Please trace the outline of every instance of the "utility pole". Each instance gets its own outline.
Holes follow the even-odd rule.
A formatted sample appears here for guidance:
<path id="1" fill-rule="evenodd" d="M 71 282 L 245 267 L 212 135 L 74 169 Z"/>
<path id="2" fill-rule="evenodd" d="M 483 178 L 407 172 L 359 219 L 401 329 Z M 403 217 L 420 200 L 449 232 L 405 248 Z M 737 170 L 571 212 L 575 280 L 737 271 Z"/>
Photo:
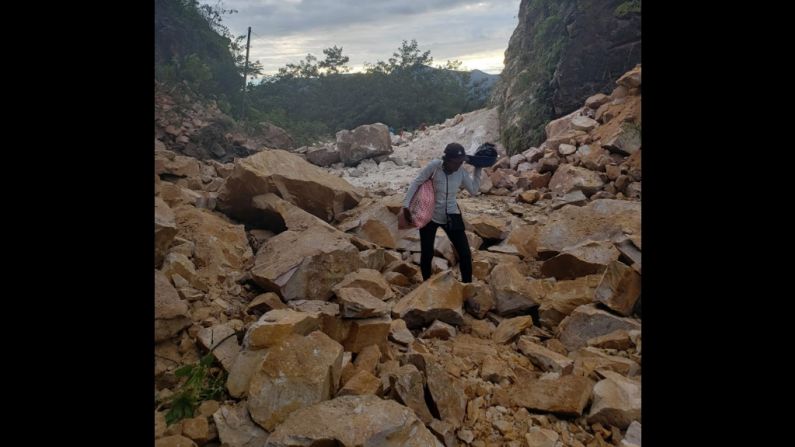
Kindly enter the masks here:
<path id="1" fill-rule="evenodd" d="M 245 117 L 245 98 L 247 85 L 246 82 L 248 67 L 250 42 L 251 28 L 249 25 L 248 30 L 246 52 L 246 56 L 244 72 L 243 87 L 242 101 L 241 108 L 241 122 Z"/>

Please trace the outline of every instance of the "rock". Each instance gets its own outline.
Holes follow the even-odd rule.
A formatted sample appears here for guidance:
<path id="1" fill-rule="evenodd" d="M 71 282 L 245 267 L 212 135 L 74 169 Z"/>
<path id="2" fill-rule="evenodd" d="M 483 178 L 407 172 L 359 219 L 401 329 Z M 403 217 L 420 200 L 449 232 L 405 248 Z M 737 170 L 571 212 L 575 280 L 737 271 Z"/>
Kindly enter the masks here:
<path id="1" fill-rule="evenodd" d="M 618 317 L 597 308 L 592 304 L 578 307 L 574 312 L 563 320 L 559 327 L 560 334 L 559 339 L 569 350 L 574 350 L 586 345 L 588 339 L 607 334 L 619 329 L 632 330 L 640 330 L 640 324 L 631 319 Z"/>
<path id="2" fill-rule="evenodd" d="M 564 164 L 559 167 L 551 178 L 549 183 L 549 187 L 553 194 L 558 196 L 562 196 L 574 190 L 580 190 L 587 196 L 597 192 L 604 184 L 598 174 L 585 168 L 577 167 L 570 164 Z"/>
<path id="3" fill-rule="evenodd" d="M 497 328 L 492 337 L 495 343 L 504 344 L 509 342 L 527 328 L 532 327 L 533 324 L 531 316 L 520 316 L 503 320 Z"/>
<path id="4" fill-rule="evenodd" d="M 512 156 L 509 158 L 509 168 L 515 170 L 518 165 L 526 160 L 524 156 L 521 154 L 517 154 Z"/>
<path id="5" fill-rule="evenodd" d="M 600 199 L 592 201 L 587 205 L 582 207 L 564 207 L 551 215 L 549 220 L 538 232 L 538 250 L 540 255 L 549 254 L 557 254 L 565 248 L 590 240 L 610 240 L 624 233 L 640 236 L 641 232 L 640 223 L 640 203 L 617 200 Z"/>
<path id="6" fill-rule="evenodd" d="M 248 408 L 254 421 L 270 432 L 282 423 L 294 411 L 331 398 L 336 390 L 340 379 L 343 347 L 318 330 L 306 336 L 291 335 L 280 343 L 270 348 L 263 361 L 261 368 L 254 373 L 249 386 Z"/>
<path id="7" fill-rule="evenodd" d="M 508 220 L 497 218 L 486 215 L 476 215 L 470 218 L 468 223 L 476 234 L 485 239 L 496 239 L 503 240 L 507 233 Z"/>
<path id="8" fill-rule="evenodd" d="M 617 179 L 621 174 L 621 170 L 619 166 L 613 165 L 607 165 L 605 168 L 606 173 L 609 179 L 609 180 L 613 181 Z"/>
<path id="9" fill-rule="evenodd" d="M 546 157 L 542 158 L 539 162 L 539 166 L 537 169 L 538 173 L 542 174 L 547 173 L 554 173 L 558 168 L 560 164 L 560 160 L 556 157 Z"/>
<path id="10" fill-rule="evenodd" d="M 182 420 L 183 428 L 183 435 L 195 441 L 198 445 L 202 445 L 216 436 L 215 431 L 210 429 L 207 417 L 196 417 Z"/>
<path id="11" fill-rule="evenodd" d="M 189 206 L 181 206 L 174 209 L 178 231 L 178 236 L 193 243 L 194 249 L 193 264 L 197 266 L 196 273 L 201 282 L 211 287 L 221 284 L 230 276 L 246 270 L 253 256 L 243 225 L 234 224 L 226 218 L 210 211 Z"/>
<path id="12" fill-rule="evenodd" d="M 251 213 L 257 215 L 257 220 L 259 225 L 275 233 L 280 233 L 285 230 L 302 231 L 314 226 L 321 226 L 333 232 L 334 228 L 324 221 L 272 193 L 268 193 L 254 196 L 251 201 L 251 205 L 253 209 Z"/>
<path id="13" fill-rule="evenodd" d="M 170 252 L 165 257 L 161 271 L 174 282 L 174 284 L 180 288 L 184 288 L 194 286 L 206 289 L 206 285 L 203 285 L 197 274 L 194 264 L 183 254 L 174 252 Z"/>
<path id="14" fill-rule="evenodd" d="M 432 433 L 447 447 L 458 447 L 458 443 L 456 439 L 455 428 L 453 425 L 446 422 L 434 419 L 428 426 Z"/>
<path id="15" fill-rule="evenodd" d="M 626 190 L 627 197 L 641 199 L 641 182 L 632 182 L 627 185 Z"/>
<path id="16" fill-rule="evenodd" d="M 361 193 L 344 180 L 321 169 L 288 152 L 279 150 L 266 150 L 244 158 L 236 159 L 234 170 L 227 179 L 218 196 L 218 206 L 221 211 L 243 222 L 247 222 L 258 214 L 252 209 L 251 200 L 255 196 L 271 192 L 327 222 L 345 210 L 355 207 L 361 199 Z"/>
<path id="17" fill-rule="evenodd" d="M 618 249 L 622 256 L 633 269 L 639 273 L 641 273 L 641 263 L 642 259 L 641 252 L 629 238 L 626 238 L 615 242 L 616 249 Z"/>
<path id="18" fill-rule="evenodd" d="M 543 157 L 544 153 L 543 149 L 532 147 L 521 154 L 526 157 L 526 161 L 530 163 L 534 163 L 538 161 Z"/>
<path id="19" fill-rule="evenodd" d="M 483 379 L 495 383 L 499 383 L 507 379 L 515 379 L 515 377 L 511 370 L 508 366 L 506 362 L 500 359 L 491 357 L 486 357 L 483 361 L 480 374 Z"/>
<path id="20" fill-rule="evenodd" d="M 450 269 L 450 265 L 446 259 L 434 256 L 432 259 L 432 274 L 436 274 Z M 419 265 L 421 261 L 421 253 L 415 253 L 411 258 L 412 262 Z"/>
<path id="21" fill-rule="evenodd" d="M 261 294 L 254 298 L 246 307 L 246 312 L 249 313 L 254 310 L 256 310 L 265 313 L 271 310 L 278 309 L 285 309 L 288 307 L 275 293 L 267 292 L 268 293 Z"/>
<path id="22" fill-rule="evenodd" d="M 380 445 L 394 447 L 444 447 L 416 416 L 412 410 L 390 400 L 383 400 L 371 394 L 361 396 L 343 396 L 296 411 L 274 430 L 264 447 L 318 447 L 322 445 L 353 446 L 375 446 Z"/>
<path id="23" fill-rule="evenodd" d="M 610 98 L 606 95 L 601 93 L 598 93 L 587 98 L 585 102 L 585 106 L 591 109 L 596 110 L 602 105 L 609 101 Z"/>
<path id="24" fill-rule="evenodd" d="M 577 151 L 577 147 L 573 145 L 567 144 L 560 144 L 558 147 L 558 151 L 561 155 L 565 155 L 564 156 L 573 154 Z"/>
<path id="25" fill-rule="evenodd" d="M 558 373 L 562 376 L 569 374 L 573 371 L 574 362 L 565 356 L 535 343 L 531 342 L 529 338 L 522 336 L 519 340 L 517 344 L 518 349 L 528 357 L 532 363 L 547 372 L 554 372 Z"/>
<path id="26" fill-rule="evenodd" d="M 219 402 L 214 400 L 207 400 L 200 403 L 197 411 L 198 411 L 199 415 L 206 418 L 212 417 L 212 416 L 220 407 Z"/>
<path id="27" fill-rule="evenodd" d="M 457 428 L 461 426 L 466 412 L 466 395 L 462 386 L 458 379 L 451 376 L 436 363 L 426 362 L 426 373 L 428 389 L 441 417 L 442 420 L 451 424 Z"/>
<path id="28" fill-rule="evenodd" d="M 178 177 L 196 178 L 200 176 L 200 161 L 194 158 L 180 155 L 176 155 L 172 160 L 166 160 L 160 163 L 156 163 L 156 174 L 161 175 L 168 175 Z M 156 154 L 156 159 L 158 158 Z"/>
<path id="29" fill-rule="evenodd" d="M 571 119 L 571 124 L 574 129 L 589 132 L 598 126 L 598 122 L 586 116 L 577 116 Z"/>
<path id="30" fill-rule="evenodd" d="M 164 436 L 166 429 L 167 424 L 165 417 L 165 412 L 159 411 L 155 411 L 155 437 L 156 439 Z"/>
<path id="31" fill-rule="evenodd" d="M 233 406 L 229 405 L 222 405 L 213 415 L 213 420 L 217 428 L 220 441 L 230 447 L 259 447 L 267 441 L 268 433 L 252 421 L 246 407 L 246 402 L 242 402 Z"/>
<path id="32" fill-rule="evenodd" d="M 343 287 L 336 290 L 341 309 L 341 316 L 344 318 L 368 318 L 385 316 L 389 314 L 389 307 L 381 300 L 375 297 L 370 293 L 362 288 L 354 287 Z"/>
<path id="33" fill-rule="evenodd" d="M 441 321 L 435 320 L 421 335 L 422 338 L 438 338 L 444 340 L 455 337 L 456 333 L 456 329 L 452 326 Z"/>
<path id="34" fill-rule="evenodd" d="M 400 273 L 410 279 L 415 277 L 416 275 L 420 274 L 419 268 L 409 263 L 397 260 L 387 264 L 384 270 L 384 274 L 391 272 L 395 272 Z"/>
<path id="35" fill-rule="evenodd" d="M 637 421 L 633 421 L 629 426 L 624 437 L 618 447 L 641 447 L 641 424 Z"/>
<path id="36" fill-rule="evenodd" d="M 320 322 L 317 315 L 303 312 L 297 312 L 291 309 L 277 309 L 272 310 L 261 316 L 259 320 L 248 328 L 245 338 L 247 345 L 250 349 L 256 349 L 269 348 L 278 344 L 293 334 L 304 335 L 308 334 L 320 328 Z"/>
<path id="37" fill-rule="evenodd" d="M 392 153 L 391 143 L 389 137 L 388 127 L 380 123 L 359 126 L 352 130 L 342 130 L 336 133 L 336 147 L 340 154 L 341 161 L 347 166 L 354 166 L 362 160 L 375 157 L 381 155 L 388 155 Z"/>
<path id="38" fill-rule="evenodd" d="M 341 384 L 347 383 L 355 375 L 360 371 L 365 371 L 369 373 L 374 373 L 381 358 L 381 351 L 378 345 L 374 344 L 370 344 L 361 349 L 356 356 L 356 360 L 352 362 L 349 361 L 342 371 Z M 352 353 L 346 351 L 346 356 L 352 356 Z"/>
<path id="39" fill-rule="evenodd" d="M 630 182 L 629 176 L 623 174 L 618 177 L 614 183 L 615 184 L 615 188 L 620 191 L 625 191 L 627 186 Z"/>
<path id="40" fill-rule="evenodd" d="M 155 270 L 155 342 L 166 340 L 175 336 L 183 329 L 191 324 L 191 316 L 186 302 L 180 299 L 177 292 L 162 272 Z"/>
<path id="41" fill-rule="evenodd" d="M 466 429 L 462 429 L 457 432 L 457 434 L 458 438 L 463 441 L 467 444 L 471 444 L 474 441 L 475 437 L 474 433 L 470 430 Z"/>
<path id="42" fill-rule="evenodd" d="M 616 82 L 617 85 L 623 86 L 629 89 L 632 88 L 637 88 L 641 86 L 641 64 L 637 64 L 633 69 L 627 72 L 619 78 Z"/>
<path id="43" fill-rule="evenodd" d="M 623 122 L 612 136 L 604 140 L 603 147 L 613 152 L 630 155 L 640 150 L 642 145 L 641 134 L 641 129 L 639 125 L 633 123 Z"/>
<path id="44" fill-rule="evenodd" d="M 578 190 L 574 190 L 556 199 L 551 203 L 551 208 L 555 210 L 559 209 L 566 205 L 572 205 L 579 206 L 587 204 L 587 198 L 582 191 Z"/>
<path id="45" fill-rule="evenodd" d="M 598 349 L 591 347 L 586 347 L 570 353 L 568 357 L 574 360 L 574 365 L 575 371 L 580 369 L 580 374 L 593 377 L 596 372 L 612 371 L 625 376 L 635 376 L 639 374 L 641 366 L 632 360 L 619 356 L 607 355 Z"/>
<path id="46" fill-rule="evenodd" d="M 245 349 L 240 351 L 234 362 L 227 378 L 226 387 L 232 397 L 240 398 L 247 394 L 251 378 L 256 370 L 258 370 L 267 351 L 268 350 L 249 350 Z"/>
<path id="47" fill-rule="evenodd" d="M 321 316 L 330 316 L 335 317 L 340 314 L 340 308 L 339 304 L 320 300 L 293 300 L 288 303 L 287 306 L 294 311 L 320 315 Z"/>
<path id="48" fill-rule="evenodd" d="M 600 423 L 607 425 L 611 425 L 623 430 L 627 428 L 633 420 L 641 420 L 641 386 L 637 382 L 610 371 L 602 372 L 606 377 L 595 385 L 593 389 L 593 403 L 587 419 L 589 424 Z"/>
<path id="49" fill-rule="evenodd" d="M 409 328 L 415 328 L 423 326 L 435 320 L 443 321 L 450 324 L 457 325 L 462 324 L 463 290 L 462 284 L 453 277 L 450 270 L 434 275 L 414 290 L 399 300 L 392 309 L 393 316 L 404 320 Z"/>
<path id="50" fill-rule="evenodd" d="M 513 264 L 499 264 L 491 271 L 489 283 L 492 289 L 496 303 L 497 314 L 501 316 L 509 316 L 519 314 L 539 305 L 541 296 L 538 290 L 532 287 L 531 285 Z"/>
<path id="51" fill-rule="evenodd" d="M 397 248 L 398 240 L 400 239 L 398 229 L 398 218 L 396 214 L 389 210 L 388 206 L 380 205 L 369 208 L 359 216 L 360 225 L 356 232 L 358 236 L 379 246 L 391 249 Z"/>
<path id="52" fill-rule="evenodd" d="M 171 209 L 161 198 L 155 196 L 155 268 L 159 268 L 161 265 L 168 249 L 177 233 L 177 229 L 174 212 Z"/>
<path id="53" fill-rule="evenodd" d="M 543 263 L 541 273 L 546 277 L 554 277 L 559 280 L 574 279 L 580 277 L 604 272 L 609 264 L 618 260 L 619 254 L 611 242 L 601 241 L 586 241 L 574 246 L 565 248 L 561 253 Z"/>
<path id="54" fill-rule="evenodd" d="M 555 329 L 565 317 L 571 314 L 577 307 L 594 302 L 594 292 L 602 278 L 600 274 L 581 277 L 574 280 L 555 281 L 541 280 L 547 282 L 540 282 L 539 287 L 545 292 L 539 311 L 539 318 L 541 326 L 551 329 Z"/>
<path id="55" fill-rule="evenodd" d="M 337 394 L 337 396 L 356 395 L 364 395 L 368 394 L 375 395 L 380 395 L 382 392 L 382 384 L 380 379 L 376 377 L 371 373 L 360 369 L 349 381 L 347 381 Z"/>
<path id="56" fill-rule="evenodd" d="M 315 165 L 325 167 L 331 166 L 333 164 L 341 161 L 340 153 L 333 147 L 321 146 L 323 147 L 313 147 L 308 149 L 306 153 L 307 161 Z"/>
<path id="57" fill-rule="evenodd" d="M 396 272 L 388 272 L 383 275 L 389 284 L 405 287 L 409 287 L 411 284 L 411 280 L 404 275 L 400 273 Z"/>
<path id="58" fill-rule="evenodd" d="M 427 406 L 424 391 L 424 383 L 423 376 L 413 364 L 406 364 L 399 368 L 390 380 L 390 386 L 394 391 L 395 396 L 397 400 L 413 410 L 423 423 L 429 424 L 433 418 L 430 411 Z"/>
<path id="59" fill-rule="evenodd" d="M 490 311 L 495 307 L 496 303 L 493 292 L 489 286 L 479 281 L 474 284 L 474 294 L 466 299 L 465 304 L 466 310 L 472 315 L 479 319 L 484 318 L 489 311 Z"/>
<path id="60" fill-rule="evenodd" d="M 257 141 L 261 146 L 265 146 L 269 148 L 280 149 L 284 149 L 288 150 L 294 148 L 295 144 L 293 138 L 283 129 L 269 122 L 258 122 L 259 131 L 257 134 Z"/>
<path id="61" fill-rule="evenodd" d="M 572 124 L 571 126 L 572 119 L 580 113 L 580 110 L 575 110 L 567 115 L 550 121 L 545 127 L 545 132 L 547 139 L 551 139 L 556 137 L 572 129 Z"/>
<path id="62" fill-rule="evenodd" d="M 606 171 L 607 167 L 610 162 L 609 152 L 596 145 L 592 146 L 588 145 L 583 145 L 578 149 L 577 153 L 583 166 L 588 169 L 595 171 Z M 609 174 L 608 175 L 608 179 L 610 179 Z"/>
<path id="63" fill-rule="evenodd" d="M 205 348 L 212 351 L 214 356 L 221 364 L 225 370 L 230 371 L 239 352 L 240 348 L 236 336 L 235 338 L 236 331 L 227 324 L 224 324 L 202 329 L 198 332 L 198 340 Z"/>
<path id="64" fill-rule="evenodd" d="M 197 444 L 192 440 L 183 436 L 179 435 L 173 435 L 160 438 L 155 440 L 155 447 L 197 447 Z"/>
<path id="65" fill-rule="evenodd" d="M 528 162 L 523 162 L 518 165 L 516 169 L 518 173 L 527 172 L 531 171 L 535 166 L 535 164 L 527 163 Z"/>
<path id="66" fill-rule="evenodd" d="M 641 181 L 642 179 L 641 151 L 639 150 L 629 156 L 623 166 L 627 169 L 627 172 L 630 178 L 635 181 Z"/>
<path id="67" fill-rule="evenodd" d="M 360 288 L 366 291 L 379 300 L 389 300 L 395 296 L 389 284 L 384 278 L 379 271 L 365 268 L 361 268 L 346 275 L 334 288 L 335 292 L 343 288 Z"/>
<path id="68" fill-rule="evenodd" d="M 412 333 L 408 329 L 404 320 L 400 319 L 396 319 L 391 322 L 390 326 L 390 330 L 389 339 L 396 342 L 404 345 L 408 345 L 412 343 L 415 339 Z"/>
<path id="69" fill-rule="evenodd" d="M 387 340 L 390 330 L 392 320 L 388 317 L 350 320 L 350 327 L 346 336 L 342 343 L 346 351 L 357 353 L 367 346 L 374 344 L 384 348 L 387 344 Z"/>
<path id="70" fill-rule="evenodd" d="M 360 264 L 363 268 L 381 271 L 385 265 L 384 248 L 377 248 L 375 249 L 371 249 L 360 251 L 359 255 L 360 259 Z"/>
<path id="71" fill-rule="evenodd" d="M 530 427 L 529 432 L 525 434 L 525 438 L 528 447 L 556 447 L 560 445 L 558 441 L 559 437 L 558 433 L 552 430 L 536 427 Z"/>
<path id="72" fill-rule="evenodd" d="M 251 274 L 255 282 L 266 290 L 278 293 L 284 300 L 303 299 L 311 299 L 328 300 L 332 295 L 332 287 L 349 273 L 359 268 L 359 251 L 349 240 L 344 233 L 319 227 L 313 227 L 301 232 L 286 231 L 270 239 L 262 246 L 257 254 Z"/>
<path id="73" fill-rule="evenodd" d="M 604 272 L 600 283 L 595 292 L 595 299 L 621 315 L 626 316 L 630 316 L 637 301 L 641 293 L 641 277 L 636 271 L 624 264 L 618 261 L 614 261 L 609 264 Z"/>
<path id="74" fill-rule="evenodd" d="M 534 170 L 520 173 L 517 183 L 517 187 L 523 189 L 539 189 L 547 187 L 552 176 L 551 172 L 540 173 Z"/>
<path id="75" fill-rule="evenodd" d="M 587 346 L 604 349 L 629 350 L 634 345 L 628 332 L 624 330 L 619 330 L 606 334 L 592 338 L 587 340 Z"/>
<path id="76" fill-rule="evenodd" d="M 496 391 L 494 401 L 504 406 L 522 406 L 530 410 L 548 412 L 563 416 L 581 416 L 586 405 L 591 397 L 593 383 L 589 378 L 570 375 L 566 375 L 556 379 L 544 380 L 528 378 L 524 380 L 520 379 L 516 384 Z"/>
<path id="77" fill-rule="evenodd" d="M 532 204 L 536 202 L 540 199 L 541 195 L 537 190 L 527 190 L 529 191 L 524 191 L 517 196 L 517 201 Z"/>

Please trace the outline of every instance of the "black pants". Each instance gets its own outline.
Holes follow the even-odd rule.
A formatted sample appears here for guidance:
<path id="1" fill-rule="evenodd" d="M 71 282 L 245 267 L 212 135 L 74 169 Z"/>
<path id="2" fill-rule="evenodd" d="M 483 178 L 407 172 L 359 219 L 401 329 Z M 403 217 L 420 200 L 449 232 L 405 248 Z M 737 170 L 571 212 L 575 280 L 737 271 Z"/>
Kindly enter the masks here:
<path id="1" fill-rule="evenodd" d="M 432 270 L 432 261 L 434 253 L 434 243 L 437 230 L 440 226 L 442 227 L 456 250 L 459 260 L 459 266 L 463 283 L 470 283 L 472 279 L 472 259 L 469 244 L 465 232 L 463 220 L 460 214 L 448 214 L 451 225 L 441 225 L 435 222 L 431 221 L 419 230 L 421 239 L 421 261 L 420 263 L 423 280 L 427 280 L 431 276 Z"/>

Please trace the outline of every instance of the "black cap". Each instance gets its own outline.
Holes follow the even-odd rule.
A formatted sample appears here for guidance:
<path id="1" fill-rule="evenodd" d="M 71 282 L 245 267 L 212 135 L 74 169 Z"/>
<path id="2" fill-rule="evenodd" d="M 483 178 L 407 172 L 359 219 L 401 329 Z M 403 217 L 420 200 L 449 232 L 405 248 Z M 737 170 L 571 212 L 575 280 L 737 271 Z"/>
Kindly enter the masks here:
<path id="1" fill-rule="evenodd" d="M 445 158 L 456 158 L 465 157 L 466 155 L 465 149 L 460 144 L 456 143 L 451 143 L 446 146 L 444 150 L 444 154 Z"/>

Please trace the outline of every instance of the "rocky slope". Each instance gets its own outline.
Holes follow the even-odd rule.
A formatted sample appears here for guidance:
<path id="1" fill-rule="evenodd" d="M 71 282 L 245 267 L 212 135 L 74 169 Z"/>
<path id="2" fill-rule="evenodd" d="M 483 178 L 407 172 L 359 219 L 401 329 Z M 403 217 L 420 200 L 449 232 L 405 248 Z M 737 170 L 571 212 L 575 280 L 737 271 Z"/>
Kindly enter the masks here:
<path id="1" fill-rule="evenodd" d="M 433 277 L 423 283 L 419 271 L 419 231 L 397 229 L 397 213 L 412 172 L 439 155 L 446 143 L 457 140 L 469 148 L 497 136 L 496 114 L 486 109 L 451 119 L 416 136 L 396 137 L 384 148 L 381 124 L 339 133 L 334 144 L 290 151 L 266 148 L 227 163 L 184 156 L 170 139 L 155 147 L 155 446 L 162 446 L 502 446 L 640 446 L 642 349 L 640 302 L 641 255 L 640 66 L 621 76 L 611 95 L 593 95 L 570 115 L 545 124 L 546 141 L 486 170 L 480 196 L 459 193 L 473 255 L 474 283 L 460 283 L 455 253 L 443 232 L 437 234 Z M 167 425 L 165 418 L 187 386 L 178 368 L 197 364 L 209 351 L 216 360 L 209 372 L 223 378 L 221 394 L 202 401 L 188 417 Z"/>

